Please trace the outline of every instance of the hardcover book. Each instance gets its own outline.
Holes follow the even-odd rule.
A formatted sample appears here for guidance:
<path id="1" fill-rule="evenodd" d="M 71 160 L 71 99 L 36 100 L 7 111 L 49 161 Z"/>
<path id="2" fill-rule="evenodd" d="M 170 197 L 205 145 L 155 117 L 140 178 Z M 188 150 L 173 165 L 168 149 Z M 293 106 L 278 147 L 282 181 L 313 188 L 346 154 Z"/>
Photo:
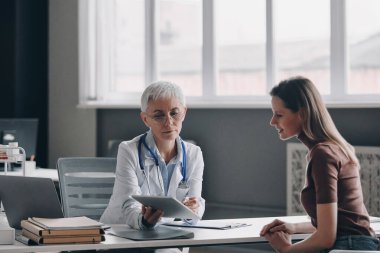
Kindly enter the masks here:
<path id="1" fill-rule="evenodd" d="M 23 229 L 22 231 L 22 235 L 30 239 L 36 243 L 39 244 L 55 244 L 76 243 L 98 243 L 105 240 L 103 235 L 92 235 L 70 236 L 39 236 L 27 230 Z"/>
<path id="2" fill-rule="evenodd" d="M 27 220 L 22 220 L 21 223 L 21 227 L 31 232 L 36 235 L 41 236 L 65 236 L 72 235 L 70 236 L 83 235 L 97 235 L 104 234 L 104 230 L 101 228 L 89 228 L 67 229 L 46 229 L 39 226 Z"/>
<path id="3" fill-rule="evenodd" d="M 22 235 L 17 239 L 22 242 L 29 245 L 34 244 L 54 244 L 77 243 L 98 243 L 105 240 L 104 231 L 102 228 L 102 223 L 100 223 L 87 217 L 72 217 L 68 218 L 57 218 L 53 219 L 39 218 L 29 218 L 21 221 Z"/>

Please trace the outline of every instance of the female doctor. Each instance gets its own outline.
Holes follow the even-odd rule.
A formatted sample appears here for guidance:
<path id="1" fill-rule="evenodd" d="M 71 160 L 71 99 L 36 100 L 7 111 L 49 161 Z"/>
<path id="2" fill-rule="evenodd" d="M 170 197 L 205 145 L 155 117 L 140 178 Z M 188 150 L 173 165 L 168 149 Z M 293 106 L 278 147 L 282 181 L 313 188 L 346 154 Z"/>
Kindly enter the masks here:
<path id="1" fill-rule="evenodd" d="M 160 81 L 150 84 L 144 91 L 141 98 L 141 119 L 149 129 L 149 131 L 129 141 L 122 142 L 118 149 L 115 184 L 109 204 L 101 218 L 101 222 L 109 224 L 126 224 L 136 229 L 145 229 L 154 227 L 162 218 L 163 212 L 159 209 L 155 210 L 148 206 L 143 206 L 129 197 L 133 195 L 172 196 L 186 205 L 201 218 L 205 208 L 205 202 L 201 195 L 204 163 L 201 149 L 196 145 L 183 141 L 179 136 L 187 110 L 184 96 L 180 87 L 173 83 Z"/>

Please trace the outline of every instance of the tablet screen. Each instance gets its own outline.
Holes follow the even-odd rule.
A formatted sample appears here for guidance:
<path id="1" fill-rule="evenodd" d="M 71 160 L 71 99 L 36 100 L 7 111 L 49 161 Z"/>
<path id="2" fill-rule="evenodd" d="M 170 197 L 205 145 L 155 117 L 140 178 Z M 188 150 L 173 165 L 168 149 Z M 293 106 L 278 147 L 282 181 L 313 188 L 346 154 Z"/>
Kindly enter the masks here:
<path id="1" fill-rule="evenodd" d="M 136 195 L 132 195 L 131 197 L 145 206 L 151 206 L 152 208 L 159 209 L 163 210 L 164 214 L 163 216 L 166 217 L 186 219 L 199 219 L 199 217 L 190 209 L 176 199 L 172 197 L 160 196 L 154 196 Z"/>

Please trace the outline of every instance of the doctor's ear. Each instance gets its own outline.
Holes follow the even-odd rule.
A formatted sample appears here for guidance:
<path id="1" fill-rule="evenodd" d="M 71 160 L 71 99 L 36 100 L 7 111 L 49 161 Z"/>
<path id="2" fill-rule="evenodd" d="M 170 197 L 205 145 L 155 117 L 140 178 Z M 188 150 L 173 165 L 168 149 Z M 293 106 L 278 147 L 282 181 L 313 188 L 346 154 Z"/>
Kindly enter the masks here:
<path id="1" fill-rule="evenodd" d="M 150 126 L 147 121 L 147 117 L 148 117 L 146 113 L 144 112 L 140 112 L 140 117 L 144 123 L 149 129 L 150 127 Z"/>
<path id="2" fill-rule="evenodd" d="M 184 107 L 183 111 L 184 109 L 183 114 L 182 121 L 185 119 L 187 111 L 187 107 Z"/>

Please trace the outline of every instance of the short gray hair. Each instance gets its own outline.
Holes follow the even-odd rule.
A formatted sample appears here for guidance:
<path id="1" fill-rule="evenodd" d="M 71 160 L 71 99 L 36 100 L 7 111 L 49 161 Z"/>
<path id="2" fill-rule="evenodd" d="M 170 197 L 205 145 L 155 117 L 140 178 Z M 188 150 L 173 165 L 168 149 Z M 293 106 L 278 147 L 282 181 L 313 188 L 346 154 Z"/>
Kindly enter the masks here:
<path id="1" fill-rule="evenodd" d="M 141 111 L 145 113 L 148 106 L 149 101 L 155 101 L 161 98 L 177 98 L 183 106 L 187 106 L 185 104 L 185 98 L 183 94 L 182 89 L 176 84 L 171 82 L 165 81 L 158 81 L 151 83 L 144 91 L 141 97 Z"/>

